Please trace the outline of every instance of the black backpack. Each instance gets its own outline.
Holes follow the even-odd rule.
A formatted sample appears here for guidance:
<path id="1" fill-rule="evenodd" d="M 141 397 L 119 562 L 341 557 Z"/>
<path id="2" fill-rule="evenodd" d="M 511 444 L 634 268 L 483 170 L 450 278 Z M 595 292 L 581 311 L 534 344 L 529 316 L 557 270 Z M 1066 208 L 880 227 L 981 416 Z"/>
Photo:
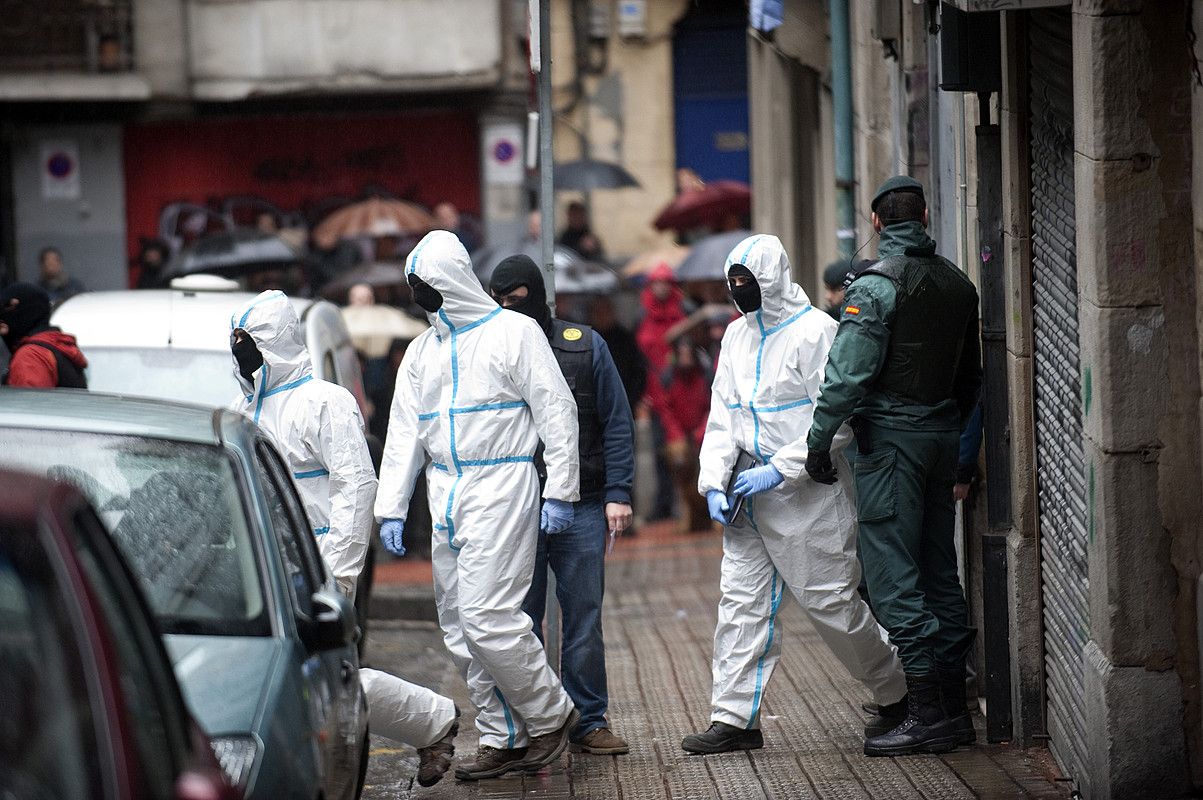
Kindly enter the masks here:
<path id="1" fill-rule="evenodd" d="M 26 346 L 35 345 L 51 352 L 55 358 L 58 378 L 56 388 L 66 388 L 87 389 L 87 382 L 83 372 L 59 350 L 48 343 L 36 341 L 29 341 Z M 4 374 L 4 383 L 7 383 L 7 374 Z"/>

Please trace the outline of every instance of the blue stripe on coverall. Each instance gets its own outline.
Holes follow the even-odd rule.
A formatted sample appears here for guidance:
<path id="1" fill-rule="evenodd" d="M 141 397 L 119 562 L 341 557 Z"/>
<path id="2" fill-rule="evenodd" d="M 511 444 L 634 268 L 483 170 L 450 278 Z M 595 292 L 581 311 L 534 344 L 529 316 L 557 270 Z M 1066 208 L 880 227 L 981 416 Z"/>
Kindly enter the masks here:
<path id="1" fill-rule="evenodd" d="M 757 663 L 756 672 L 756 682 L 749 719 L 746 729 L 752 730 L 757 722 L 763 695 L 763 680 L 764 664 L 773 644 L 775 633 L 775 620 L 783 595 L 783 583 L 779 586 L 779 576 L 777 571 L 774 567 L 770 592 L 770 610 L 768 628 L 768 634 L 764 650 Z"/>
<path id="2" fill-rule="evenodd" d="M 458 329 L 451 321 L 443 308 L 439 310 L 438 314 L 451 333 L 451 361 L 453 385 L 452 394 L 448 416 L 450 445 L 453 464 L 456 472 L 456 477 L 449 491 L 445 514 L 445 520 L 449 547 L 454 551 L 460 550 L 452 544 L 454 537 L 454 524 L 452 520 L 452 511 L 455 495 L 463 475 L 463 468 L 466 464 L 459 457 L 456 445 L 456 436 L 455 413 L 459 382 L 458 345 L 458 336 L 488 322 L 502 312 L 500 306 L 481 318 Z M 416 260 L 416 255 L 411 262 L 411 274 Z"/>

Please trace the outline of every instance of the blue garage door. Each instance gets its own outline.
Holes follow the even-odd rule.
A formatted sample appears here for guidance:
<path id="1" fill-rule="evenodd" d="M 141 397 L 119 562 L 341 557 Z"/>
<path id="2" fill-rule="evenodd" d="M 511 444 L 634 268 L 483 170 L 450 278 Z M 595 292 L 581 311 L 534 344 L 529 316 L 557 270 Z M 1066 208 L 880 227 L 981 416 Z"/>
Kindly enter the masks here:
<path id="1" fill-rule="evenodd" d="M 747 75 L 746 35 L 742 18 L 734 18 L 729 21 L 703 20 L 693 23 L 687 18 L 677 29 L 674 41 L 674 93 L 677 166 L 692 169 L 705 180 L 732 179 L 747 182 L 749 178 Z"/>

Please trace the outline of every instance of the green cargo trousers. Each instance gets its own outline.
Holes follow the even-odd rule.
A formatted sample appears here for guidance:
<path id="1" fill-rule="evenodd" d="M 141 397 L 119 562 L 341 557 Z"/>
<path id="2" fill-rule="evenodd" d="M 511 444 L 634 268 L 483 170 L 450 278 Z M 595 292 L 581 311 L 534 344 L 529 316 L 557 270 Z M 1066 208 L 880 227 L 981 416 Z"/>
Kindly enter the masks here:
<path id="1" fill-rule="evenodd" d="M 936 667 L 961 667 L 964 663 L 977 631 L 970 625 L 967 604 L 958 576 L 954 538 L 955 521 L 954 472 L 957 463 L 959 436 L 955 431 L 897 430 L 866 422 L 864 431 L 869 441 L 868 452 L 858 453 L 854 467 L 858 507 L 860 553 L 874 613 L 896 647 L 906 674 L 929 674 Z"/>

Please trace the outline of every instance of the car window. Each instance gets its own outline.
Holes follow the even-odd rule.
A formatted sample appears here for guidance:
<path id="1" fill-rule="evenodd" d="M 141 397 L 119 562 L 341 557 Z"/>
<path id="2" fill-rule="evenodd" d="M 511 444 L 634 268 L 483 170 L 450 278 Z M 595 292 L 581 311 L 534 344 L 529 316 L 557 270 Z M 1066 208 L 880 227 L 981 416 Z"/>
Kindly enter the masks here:
<path id="1" fill-rule="evenodd" d="M 136 436 L 0 427 L 0 463 L 75 484 L 92 502 L 136 576 L 163 632 L 214 635 L 271 635 L 260 575 L 259 559 L 232 462 L 222 447 Z"/>
<path id="2" fill-rule="evenodd" d="M 228 351 L 193 350 L 174 348 L 123 348 L 89 347 L 86 352 L 89 364 L 87 371 L 90 390 L 184 401 L 222 407 L 228 406 L 241 390 L 234 374 L 234 363 Z"/>
<path id="3" fill-rule="evenodd" d="M 165 797 L 170 795 L 177 767 L 181 764 L 185 743 L 180 736 L 185 723 L 176 713 L 181 701 L 172 690 L 166 673 L 171 669 L 156 640 L 157 635 L 149 626 L 141 603 L 123 585 L 127 585 L 122 567 L 110 553 L 97 551 L 96 543 L 107 534 L 99 522 L 90 512 L 80 511 L 73 520 L 79 532 L 74 538 L 80 563 L 106 625 L 118 670 L 124 708 L 134 734 L 134 744 L 140 756 L 141 777 L 149 790 L 148 796 Z"/>
<path id="4" fill-rule="evenodd" d="M 0 797 L 16 797 L 34 800 L 72 800 L 101 795 L 102 778 L 89 687 L 93 686 L 91 670 L 86 670 L 75 636 L 80 635 L 71 623 L 60 586 L 32 529 L 0 526 L 0 671 L 0 793 Z M 96 697 L 96 710 L 103 716 L 103 701 Z"/>
<path id="5" fill-rule="evenodd" d="M 296 609 L 306 616 L 312 615 L 312 595 L 325 581 L 320 565 L 320 556 L 315 559 L 316 549 L 313 544 L 313 535 L 308 525 L 300 502 L 278 456 L 270 446 L 261 440 L 256 447 L 256 460 L 262 479 L 275 533 L 285 564 Z"/>

